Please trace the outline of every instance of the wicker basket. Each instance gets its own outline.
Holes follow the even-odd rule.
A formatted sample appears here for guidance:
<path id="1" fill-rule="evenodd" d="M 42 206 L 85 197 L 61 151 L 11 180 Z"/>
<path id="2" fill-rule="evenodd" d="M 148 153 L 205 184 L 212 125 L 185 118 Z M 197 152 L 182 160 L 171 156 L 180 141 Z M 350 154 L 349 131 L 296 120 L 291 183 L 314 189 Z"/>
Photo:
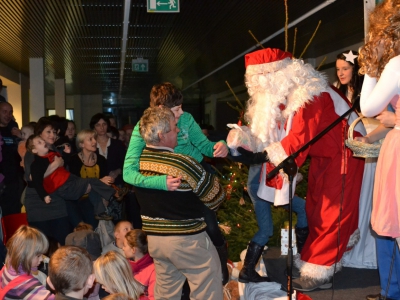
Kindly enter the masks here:
<path id="1" fill-rule="evenodd" d="M 364 116 L 360 116 L 355 120 L 353 122 L 350 126 L 348 132 L 348 138 L 345 142 L 346 146 L 350 148 L 353 152 L 353 156 L 357 157 L 368 158 L 374 158 L 379 156 L 379 152 L 383 141 L 384 139 L 377 141 L 372 144 L 362 142 L 354 140 L 353 138 L 353 134 L 354 128 L 356 125 Z"/>

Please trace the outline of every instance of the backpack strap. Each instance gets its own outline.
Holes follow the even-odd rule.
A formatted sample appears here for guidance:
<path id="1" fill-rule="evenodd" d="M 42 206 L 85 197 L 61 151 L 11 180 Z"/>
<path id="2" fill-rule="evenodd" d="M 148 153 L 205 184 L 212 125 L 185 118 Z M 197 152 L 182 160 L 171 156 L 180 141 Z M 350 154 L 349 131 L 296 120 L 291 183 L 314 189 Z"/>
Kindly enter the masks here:
<path id="1" fill-rule="evenodd" d="M 24 274 L 19 276 L 12 280 L 3 288 L 1 288 L 1 283 L 3 272 L 5 268 L 5 266 L 1 269 L 0 274 L 0 299 L 4 299 L 5 295 L 12 289 L 16 287 L 25 281 L 29 280 L 30 279 L 34 277 L 31 275 Z"/>

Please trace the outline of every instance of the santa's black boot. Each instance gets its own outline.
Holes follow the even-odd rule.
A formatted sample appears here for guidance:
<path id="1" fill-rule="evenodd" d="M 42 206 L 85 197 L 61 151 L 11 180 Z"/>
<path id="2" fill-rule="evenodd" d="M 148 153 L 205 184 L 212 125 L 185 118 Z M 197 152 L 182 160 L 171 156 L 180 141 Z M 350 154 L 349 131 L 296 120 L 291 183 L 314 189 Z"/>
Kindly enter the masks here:
<path id="1" fill-rule="evenodd" d="M 295 230 L 297 247 L 298 253 L 301 253 L 302 250 L 307 238 L 309 234 L 309 230 L 308 226 L 306 227 L 300 228 L 296 227 Z"/>
<path id="2" fill-rule="evenodd" d="M 230 277 L 227 265 L 228 255 L 227 242 L 225 241 L 223 245 L 218 247 L 216 247 L 217 253 L 218 253 L 221 264 L 222 278 L 222 284 L 224 285 L 228 282 Z"/>
<path id="3" fill-rule="evenodd" d="M 243 267 L 240 272 L 238 280 L 243 283 L 254 282 L 268 282 L 271 280 L 267 277 L 263 277 L 258 274 L 255 270 L 255 266 L 256 266 L 261 255 L 264 247 L 259 245 L 254 242 L 250 242 L 247 251 L 245 258 Z"/>

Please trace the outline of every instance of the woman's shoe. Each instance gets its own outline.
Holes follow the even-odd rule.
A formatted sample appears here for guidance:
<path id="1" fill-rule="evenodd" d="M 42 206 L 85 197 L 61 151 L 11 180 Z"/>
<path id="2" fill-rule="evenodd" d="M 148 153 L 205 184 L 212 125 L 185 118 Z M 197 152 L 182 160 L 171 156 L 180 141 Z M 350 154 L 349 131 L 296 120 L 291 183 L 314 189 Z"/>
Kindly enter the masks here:
<path id="1" fill-rule="evenodd" d="M 100 220 L 112 220 L 113 218 L 113 217 L 109 215 L 105 212 L 102 213 L 97 215 L 95 215 L 95 219 Z"/>
<path id="2" fill-rule="evenodd" d="M 112 187 L 116 190 L 115 197 L 118 202 L 119 200 L 119 202 L 123 200 L 125 196 L 129 191 L 129 187 L 125 186 L 124 186 L 120 188 L 113 184 Z"/>

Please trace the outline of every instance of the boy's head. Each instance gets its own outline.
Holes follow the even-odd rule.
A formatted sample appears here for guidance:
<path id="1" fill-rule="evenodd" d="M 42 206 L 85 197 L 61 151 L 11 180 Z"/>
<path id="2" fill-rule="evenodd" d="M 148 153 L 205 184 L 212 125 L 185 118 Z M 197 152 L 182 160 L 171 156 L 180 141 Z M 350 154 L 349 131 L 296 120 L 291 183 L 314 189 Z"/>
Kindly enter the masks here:
<path id="1" fill-rule="evenodd" d="M 26 142 L 26 147 L 27 151 L 32 152 L 32 153 L 37 155 L 42 156 L 47 154 L 49 150 L 46 144 L 46 143 L 40 136 L 36 135 L 33 135 L 29 137 Z"/>
<path id="2" fill-rule="evenodd" d="M 114 229 L 114 233 L 115 239 L 118 245 L 118 246 L 122 246 L 124 238 L 127 232 L 133 229 L 133 228 L 132 224 L 128 221 L 121 221 L 117 223 Z"/>
<path id="3" fill-rule="evenodd" d="M 166 81 L 165 83 L 154 85 L 151 90 L 150 95 L 150 107 L 154 107 L 162 105 L 170 108 L 181 105 L 183 101 L 183 96 L 180 90 L 178 89 L 172 84 Z"/>
<path id="4" fill-rule="evenodd" d="M 102 249 L 100 235 L 92 230 L 88 230 L 83 229 L 75 231 L 66 236 L 65 245 L 69 245 L 81 247 L 87 250 L 90 256 L 93 261 L 97 259 L 101 254 Z"/>
<path id="5" fill-rule="evenodd" d="M 32 125 L 28 124 L 29 125 L 24 125 L 21 129 L 21 137 L 23 141 L 26 141 L 30 136 L 34 134 L 34 127 Z"/>
<path id="6" fill-rule="evenodd" d="M 49 267 L 49 277 L 51 285 L 56 292 L 57 293 L 61 293 L 65 295 L 72 293 L 83 292 L 83 296 L 92 287 L 95 279 L 93 272 L 93 264 L 89 254 L 85 249 L 75 246 L 62 246 L 54 253 L 50 260 Z"/>

